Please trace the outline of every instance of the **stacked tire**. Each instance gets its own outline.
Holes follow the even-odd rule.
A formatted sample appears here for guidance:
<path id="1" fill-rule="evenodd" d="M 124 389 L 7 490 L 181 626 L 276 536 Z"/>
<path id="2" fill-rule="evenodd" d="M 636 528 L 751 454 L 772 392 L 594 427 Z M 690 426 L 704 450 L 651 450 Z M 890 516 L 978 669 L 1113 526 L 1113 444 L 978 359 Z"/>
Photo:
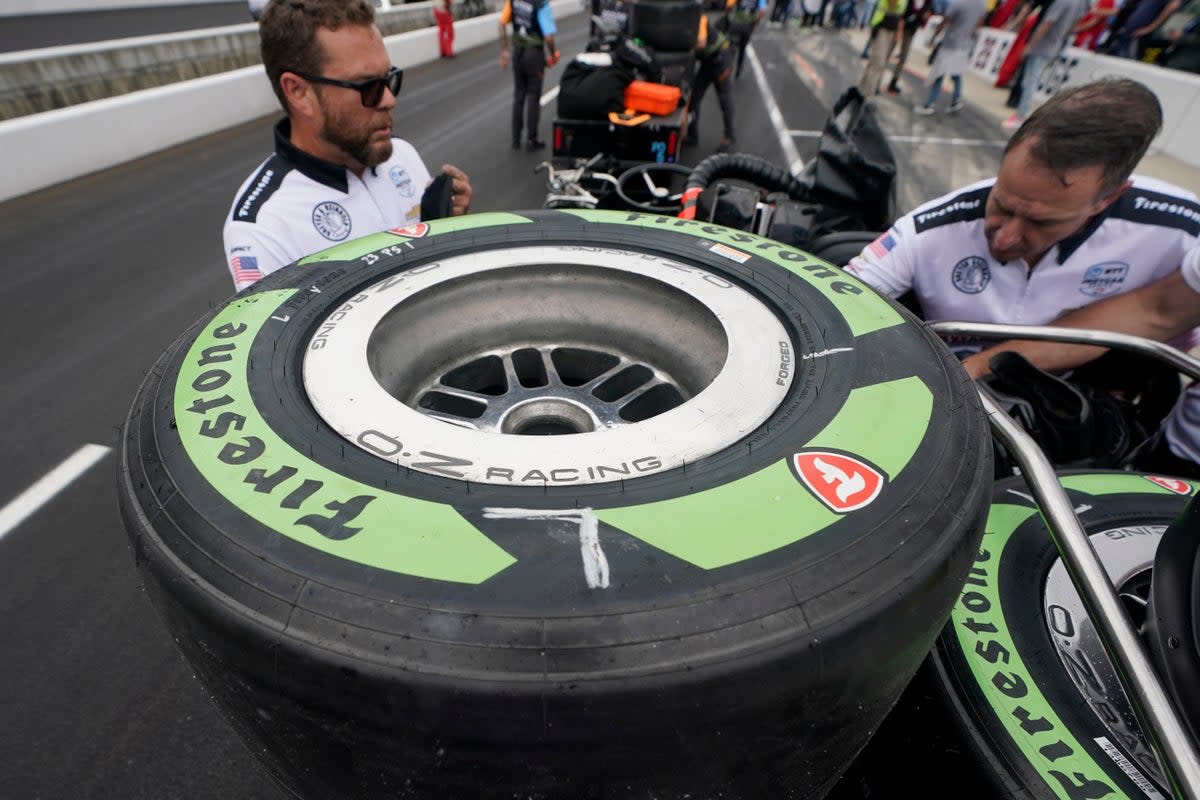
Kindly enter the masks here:
<path id="1" fill-rule="evenodd" d="M 243 291 L 193 326 L 153 366 L 131 406 L 119 462 L 120 506 L 147 592 L 191 666 L 249 747 L 288 790 L 302 798 L 663 798 L 819 798 L 829 790 L 887 713 L 942 629 L 980 545 L 991 486 L 990 444 L 974 386 L 944 345 L 906 313 L 836 268 L 775 242 L 728 229 L 666 217 L 593 211 L 542 211 L 457 217 L 385 231 L 302 260 Z"/>
<path id="2" fill-rule="evenodd" d="M 984 541 L 964 590 L 931 658 L 948 706 L 980 767 L 1000 797 L 1051 800 L 1061 797 L 1153 798 L 1170 796 L 1170 785 L 1121 685 L 1117 670 L 1102 648 L 1096 624 L 1071 581 L 1024 481 L 1016 477 L 997 483 Z M 1095 471 L 1060 473 L 1060 479 L 1099 559 L 1151 655 L 1157 650 L 1155 628 L 1166 616 L 1153 602 L 1164 574 L 1182 571 L 1189 576 L 1188 589 L 1172 600 L 1195 603 L 1195 532 L 1171 529 L 1199 488 L 1196 482 L 1163 475 Z M 1180 712 L 1195 711 L 1195 680 L 1182 690 L 1191 704 L 1176 702 Z M 1184 559 L 1171 550 L 1159 557 L 1169 542 L 1182 543 Z M 1160 659 L 1158 668 L 1166 686 L 1171 686 Z"/>

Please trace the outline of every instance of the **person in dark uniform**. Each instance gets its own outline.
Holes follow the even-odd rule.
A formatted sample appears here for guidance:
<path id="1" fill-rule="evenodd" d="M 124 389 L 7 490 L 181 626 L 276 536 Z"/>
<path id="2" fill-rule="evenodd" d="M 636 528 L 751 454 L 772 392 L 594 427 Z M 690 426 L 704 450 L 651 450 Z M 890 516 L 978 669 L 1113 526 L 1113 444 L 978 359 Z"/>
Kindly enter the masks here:
<path id="1" fill-rule="evenodd" d="M 734 52 L 728 35 L 729 21 L 728 13 L 737 0 L 706 0 L 705 12 L 701 19 L 696 49 L 698 56 L 697 72 L 691 100 L 692 121 L 685 139 L 685 144 L 694 145 L 698 144 L 699 113 L 702 100 L 710 85 L 715 86 L 723 117 L 724 135 L 718 147 L 718 152 L 726 152 L 732 147 L 734 140 L 734 103 L 732 87 L 733 60 Z"/>
<path id="2" fill-rule="evenodd" d="M 512 118 L 512 149 L 521 148 L 523 125 L 527 136 L 526 147 L 531 151 L 545 149 L 545 142 L 538 138 L 540 103 L 545 68 L 559 63 L 560 55 L 555 43 L 556 26 L 548 0 L 506 0 L 499 19 L 501 51 L 500 64 L 502 69 L 507 68 L 511 60 L 514 76 L 514 88 Z M 507 27 L 510 23 L 513 27 L 513 39 L 510 48 Z"/>
<path id="3" fill-rule="evenodd" d="M 590 24 L 590 36 L 595 39 L 606 33 L 625 35 L 628 31 L 630 14 L 632 9 L 632 0 L 591 0 L 590 6 L 593 19 Z M 608 30 L 600 31 L 595 18 L 602 20 Z"/>
<path id="4" fill-rule="evenodd" d="M 729 32 L 731 43 L 736 52 L 736 60 L 735 77 L 740 77 L 744 62 L 746 49 L 754 30 L 761 19 L 765 16 L 767 5 L 767 0 L 735 0 L 729 11 L 730 27 Z"/>

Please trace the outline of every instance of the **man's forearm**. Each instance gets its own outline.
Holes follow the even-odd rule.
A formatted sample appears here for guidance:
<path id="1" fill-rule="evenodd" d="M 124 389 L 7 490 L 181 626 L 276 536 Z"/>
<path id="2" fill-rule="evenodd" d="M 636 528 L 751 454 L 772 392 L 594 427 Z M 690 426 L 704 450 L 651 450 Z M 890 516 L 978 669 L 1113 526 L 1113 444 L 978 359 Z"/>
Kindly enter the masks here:
<path id="1" fill-rule="evenodd" d="M 1057 327 L 1089 328 L 1133 335 L 1160 341 L 1170 340 L 1200 324 L 1200 296 L 1183 279 L 1182 272 L 1177 270 L 1153 284 L 1067 313 L 1050 324 Z M 1052 372 L 1065 371 L 1092 360 L 1105 352 L 1105 348 L 1049 342 L 1020 340 L 1004 342 L 970 357 L 963 363 L 973 378 L 988 374 L 987 360 L 998 352 L 1008 350 L 1019 352 L 1035 365 Z"/>

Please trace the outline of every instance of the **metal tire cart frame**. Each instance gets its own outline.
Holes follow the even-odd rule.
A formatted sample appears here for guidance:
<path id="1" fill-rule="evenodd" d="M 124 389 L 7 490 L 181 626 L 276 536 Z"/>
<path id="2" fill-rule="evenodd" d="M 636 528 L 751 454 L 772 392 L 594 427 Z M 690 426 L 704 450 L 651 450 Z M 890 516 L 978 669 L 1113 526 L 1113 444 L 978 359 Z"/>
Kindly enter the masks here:
<path id="1" fill-rule="evenodd" d="M 1145 733 L 1158 756 L 1174 797 L 1200 800 L 1200 755 L 1187 727 L 1176 710 L 1124 610 L 1111 583 L 1048 459 L 1029 435 L 995 405 L 984 391 L 979 392 L 994 435 L 1012 454 L 1041 511 L 1053 540 L 1073 583 L 1096 626 L 1098 634 Z M 1025 339 L 1101 346 L 1131 351 L 1167 363 L 1194 380 L 1200 380 L 1200 362 L 1168 345 L 1134 336 L 1096 330 L 958 322 L 928 323 L 930 329 L 941 335 L 966 335 L 989 339 Z"/>

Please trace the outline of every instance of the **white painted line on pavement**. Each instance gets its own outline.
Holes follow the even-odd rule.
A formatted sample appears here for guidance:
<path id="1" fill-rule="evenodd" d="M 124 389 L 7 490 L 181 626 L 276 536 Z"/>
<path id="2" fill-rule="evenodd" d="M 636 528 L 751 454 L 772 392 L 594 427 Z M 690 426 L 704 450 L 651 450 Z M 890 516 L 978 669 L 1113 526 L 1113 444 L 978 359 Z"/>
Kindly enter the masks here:
<path id="1" fill-rule="evenodd" d="M 889 142 L 920 144 L 928 144 L 958 146 L 981 146 L 1002 148 L 1007 144 L 1007 140 L 976 139 L 945 137 L 919 136 L 892 135 L 887 137 Z M 822 131 L 810 130 L 792 130 L 787 131 L 792 138 L 818 138 L 822 137 Z"/>
<path id="2" fill-rule="evenodd" d="M 102 458 L 110 452 L 111 448 L 93 444 L 86 444 L 6 505 L 0 511 L 0 540 Z"/>
<path id="3" fill-rule="evenodd" d="M 556 86 L 541 96 L 540 101 L 540 106 L 545 107 L 557 97 L 559 93 L 560 87 L 556 85 Z"/>
<path id="4" fill-rule="evenodd" d="M 747 46 L 746 54 L 756 82 L 767 107 L 768 115 L 776 131 L 789 171 L 793 175 L 798 175 L 803 171 L 804 163 L 800 156 L 778 105 L 766 82 L 765 73 L 758 59 L 753 44 Z"/>

